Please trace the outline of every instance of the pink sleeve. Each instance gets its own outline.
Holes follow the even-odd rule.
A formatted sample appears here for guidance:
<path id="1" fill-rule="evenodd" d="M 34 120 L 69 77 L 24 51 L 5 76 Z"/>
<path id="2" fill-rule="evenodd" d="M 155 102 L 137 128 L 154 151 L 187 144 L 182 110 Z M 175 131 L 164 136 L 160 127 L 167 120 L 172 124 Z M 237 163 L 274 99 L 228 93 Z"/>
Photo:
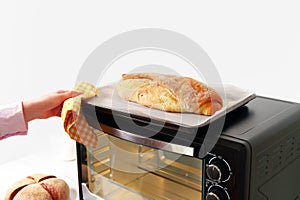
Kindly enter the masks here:
<path id="1" fill-rule="evenodd" d="M 0 140 L 11 136 L 18 135 L 26 135 L 27 133 L 28 127 L 27 129 L 27 124 L 24 119 L 22 103 L 18 103 L 20 104 L 11 105 L 1 108 L 0 109 Z"/>

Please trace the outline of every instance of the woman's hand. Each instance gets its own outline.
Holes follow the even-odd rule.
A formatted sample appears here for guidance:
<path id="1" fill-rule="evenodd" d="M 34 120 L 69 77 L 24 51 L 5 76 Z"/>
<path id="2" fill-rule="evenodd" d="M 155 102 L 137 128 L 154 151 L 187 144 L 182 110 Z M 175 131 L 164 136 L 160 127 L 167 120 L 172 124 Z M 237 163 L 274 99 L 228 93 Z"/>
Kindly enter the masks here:
<path id="1" fill-rule="evenodd" d="M 83 93 L 80 92 L 64 90 L 60 90 L 34 100 L 24 101 L 23 102 L 23 110 L 24 118 L 26 123 L 32 120 L 37 119 L 46 119 L 50 117 L 56 116 L 60 116 L 64 101 L 68 99 L 79 95 Z"/>

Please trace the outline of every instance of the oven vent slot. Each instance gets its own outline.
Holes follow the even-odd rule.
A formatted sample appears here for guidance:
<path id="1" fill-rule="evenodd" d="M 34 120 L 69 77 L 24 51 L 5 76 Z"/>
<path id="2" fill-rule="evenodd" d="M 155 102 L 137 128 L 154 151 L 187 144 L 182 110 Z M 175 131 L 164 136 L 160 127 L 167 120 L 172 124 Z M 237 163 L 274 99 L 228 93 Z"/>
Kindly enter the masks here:
<path id="1" fill-rule="evenodd" d="M 272 146 L 265 151 L 259 154 L 257 158 L 257 162 L 258 162 L 256 173 L 260 180 L 263 180 L 271 176 L 283 168 L 289 163 L 299 156 L 300 156 L 300 133 L 296 132 L 292 132 L 295 134 L 290 134 L 277 143 L 272 145 Z"/>

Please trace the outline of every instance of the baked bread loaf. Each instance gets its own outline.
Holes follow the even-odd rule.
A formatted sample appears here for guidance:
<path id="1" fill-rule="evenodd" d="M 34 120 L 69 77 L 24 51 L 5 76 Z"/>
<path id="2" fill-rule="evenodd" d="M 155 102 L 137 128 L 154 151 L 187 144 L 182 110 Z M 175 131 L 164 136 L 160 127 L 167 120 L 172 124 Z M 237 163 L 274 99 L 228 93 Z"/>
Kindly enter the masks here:
<path id="1" fill-rule="evenodd" d="M 52 175 L 39 174 L 35 174 L 22 179 L 11 186 L 6 193 L 5 200 L 68 200 L 70 191 L 69 187 L 65 181 L 56 177 Z"/>
<path id="2" fill-rule="evenodd" d="M 138 103 L 145 106 L 171 112 L 189 112 L 209 116 L 214 114 L 214 113 L 222 108 L 223 104 L 221 96 L 214 90 L 203 83 L 191 78 L 187 77 L 155 73 L 138 73 L 134 74 L 122 74 L 122 80 L 117 84 L 116 89 L 120 97 L 126 100 Z"/>

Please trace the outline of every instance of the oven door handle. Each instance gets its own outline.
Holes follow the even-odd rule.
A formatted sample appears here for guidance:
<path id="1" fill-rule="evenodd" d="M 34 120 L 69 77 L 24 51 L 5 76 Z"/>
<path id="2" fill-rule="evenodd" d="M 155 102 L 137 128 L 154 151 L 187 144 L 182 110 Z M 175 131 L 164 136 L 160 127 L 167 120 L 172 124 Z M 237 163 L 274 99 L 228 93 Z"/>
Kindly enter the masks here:
<path id="1" fill-rule="evenodd" d="M 101 130 L 102 134 L 107 134 L 129 141 L 138 144 L 144 145 L 149 147 L 167 151 L 184 155 L 193 156 L 194 154 L 194 148 L 177 144 L 167 142 L 139 135 L 135 134 L 122 130 L 111 127 L 104 124 L 99 124 L 100 126 L 99 130 Z"/>

